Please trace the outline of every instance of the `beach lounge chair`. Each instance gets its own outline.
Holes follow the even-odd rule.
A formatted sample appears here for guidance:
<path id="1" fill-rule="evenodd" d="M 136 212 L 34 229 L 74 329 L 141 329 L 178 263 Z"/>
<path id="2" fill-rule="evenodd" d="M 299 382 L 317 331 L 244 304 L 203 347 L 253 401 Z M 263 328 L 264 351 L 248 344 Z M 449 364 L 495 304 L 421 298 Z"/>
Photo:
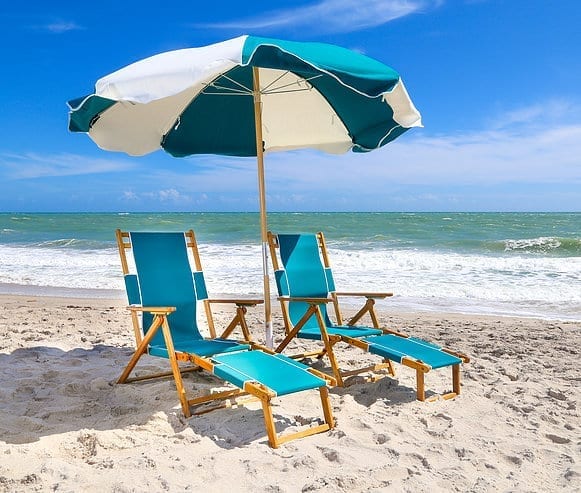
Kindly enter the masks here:
<path id="1" fill-rule="evenodd" d="M 386 369 L 390 375 L 395 375 L 393 361 L 416 370 L 417 380 L 417 400 L 426 401 L 424 375 L 431 370 L 446 367 L 452 367 L 452 392 L 445 394 L 443 398 L 452 398 L 460 393 L 460 364 L 470 361 L 465 355 L 444 349 L 434 344 L 384 328 L 380 328 L 374 307 L 375 300 L 389 297 L 392 293 L 341 293 L 336 291 L 323 233 L 311 234 L 275 234 L 268 232 L 269 244 L 286 332 L 286 336 L 276 349 L 277 353 L 283 351 L 294 337 L 323 341 L 323 350 L 308 355 L 327 356 L 338 385 L 343 385 L 345 377 L 365 372 Z M 333 348 L 340 341 L 383 358 L 383 363 L 346 372 L 340 370 Z M 342 295 L 351 297 L 360 295 L 366 298 L 365 304 L 348 322 L 344 323 L 338 299 Z M 331 322 L 327 308 L 328 303 L 333 303 L 336 323 Z M 367 314 L 371 320 L 372 327 L 356 325 Z"/>
<path id="2" fill-rule="evenodd" d="M 325 376 L 301 363 L 260 346 L 252 341 L 245 317 L 247 307 L 261 303 L 263 300 L 225 299 L 209 299 L 207 293 L 195 236 L 192 230 L 182 233 L 163 233 L 123 232 L 117 229 L 116 234 L 135 335 L 137 348 L 117 383 L 124 383 L 163 376 L 173 376 L 184 415 L 190 417 L 197 409 L 214 401 L 222 402 L 243 395 L 250 395 L 261 400 L 269 445 L 274 448 L 289 440 L 329 430 L 334 426 Z M 280 436 L 276 431 L 271 405 L 272 398 L 310 389 L 319 389 L 324 415 L 324 423 Z M 187 398 L 181 372 L 193 369 L 204 370 L 231 384 L 233 389 L 191 399 Z M 145 354 L 169 359 L 172 372 L 129 378 L 138 361 Z M 236 307 L 236 315 L 221 335 L 217 338 L 210 307 L 210 303 L 233 303 Z M 210 337 L 203 337 L 198 327 L 196 313 L 199 300 L 205 305 Z M 238 326 L 243 333 L 243 341 L 228 338 Z M 127 253 L 131 249 L 136 273 L 130 273 Z M 188 368 L 179 367 L 179 362 L 191 363 Z M 195 269 L 191 268 L 190 258 L 194 260 Z"/>

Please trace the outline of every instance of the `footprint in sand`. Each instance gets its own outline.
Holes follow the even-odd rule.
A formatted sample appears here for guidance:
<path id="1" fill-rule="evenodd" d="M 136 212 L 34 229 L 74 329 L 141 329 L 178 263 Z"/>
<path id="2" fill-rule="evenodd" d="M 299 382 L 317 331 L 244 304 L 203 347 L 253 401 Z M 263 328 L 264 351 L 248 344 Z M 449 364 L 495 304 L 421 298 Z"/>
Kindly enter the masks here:
<path id="1" fill-rule="evenodd" d="M 420 422 L 425 425 L 427 431 L 430 435 L 435 436 L 440 436 L 444 434 L 447 430 L 453 426 L 453 421 L 451 417 L 443 413 L 439 413 L 434 415 L 421 418 Z"/>
<path id="2" fill-rule="evenodd" d="M 89 393 L 90 389 L 89 385 L 77 382 L 72 382 L 64 385 L 63 390 L 63 395 L 72 397 L 81 395 L 85 395 Z"/>
<path id="3" fill-rule="evenodd" d="M 336 462 L 340 463 L 341 462 L 339 454 L 336 450 L 330 448 L 324 447 L 318 447 L 321 452 L 326 459 L 331 462 Z"/>
<path id="4" fill-rule="evenodd" d="M 572 442 L 569 438 L 558 435 L 552 434 L 546 434 L 545 436 L 552 442 L 558 444 L 566 444 Z"/>

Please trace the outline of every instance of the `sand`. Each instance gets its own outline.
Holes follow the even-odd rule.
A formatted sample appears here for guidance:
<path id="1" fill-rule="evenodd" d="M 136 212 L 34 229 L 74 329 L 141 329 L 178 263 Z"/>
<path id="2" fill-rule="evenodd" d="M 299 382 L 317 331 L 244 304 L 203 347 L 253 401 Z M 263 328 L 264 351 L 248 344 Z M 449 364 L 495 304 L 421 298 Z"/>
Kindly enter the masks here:
<path id="1" fill-rule="evenodd" d="M 415 400 L 413 371 L 397 365 L 397 376 L 368 384 L 356 376 L 346 388 L 331 388 L 330 396 L 337 424 L 333 431 L 297 440 L 273 450 L 267 445 L 261 411 L 256 403 L 183 419 L 172 380 L 119 385 L 114 383 L 132 353 L 133 341 L 129 317 L 121 300 L 96 300 L 2 295 L 0 299 L 0 491 L 118 492 L 171 491 L 249 492 L 372 491 L 532 491 L 581 491 L 581 423 L 579 419 L 581 330 L 579 323 L 462 315 L 391 312 L 387 301 L 378 305 L 381 323 L 467 353 L 473 360 L 463 368 L 462 394 L 453 400 L 424 403 Z M 278 430 L 292 429 L 321 415 L 316 391 L 277 399 L 274 411 Z M 184 379 L 187 389 L 206 390 L 222 386 L 216 378 L 195 372 Z M 427 390 L 439 392 L 451 389 L 449 370 L 428 373 Z M 362 351 L 347 348 L 339 352 L 344 367 L 352 367 L 366 360 Z M 259 308 L 249 311 L 249 322 L 259 340 L 262 314 Z M 166 368 L 167 361 L 146 356 L 141 368 Z M 282 332 L 281 320 L 275 312 L 275 332 Z M 216 319 L 226 321 L 226 308 Z"/>

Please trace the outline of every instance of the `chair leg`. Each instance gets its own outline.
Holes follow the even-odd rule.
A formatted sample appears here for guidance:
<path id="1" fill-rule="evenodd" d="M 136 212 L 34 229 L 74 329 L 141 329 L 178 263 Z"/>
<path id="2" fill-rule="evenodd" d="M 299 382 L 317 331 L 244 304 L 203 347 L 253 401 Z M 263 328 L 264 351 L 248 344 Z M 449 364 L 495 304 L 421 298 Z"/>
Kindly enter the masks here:
<path id="1" fill-rule="evenodd" d="M 168 353 L 176 388 L 184 416 L 187 418 L 191 417 L 191 412 L 178 363 L 168 322 L 165 316 L 162 323 L 162 329 Z"/>
<path id="2" fill-rule="evenodd" d="M 275 429 L 274 418 L 272 413 L 271 402 L 270 398 L 266 397 L 261 398 L 265 425 L 269 443 L 272 448 L 278 448 L 279 443 L 278 443 L 276 431 Z"/>
<path id="3" fill-rule="evenodd" d="M 236 314 L 228 326 L 220 336 L 222 338 L 228 338 L 237 326 L 240 326 L 245 340 L 250 342 L 251 338 L 248 326 L 246 322 L 245 315 L 247 311 L 246 307 L 239 305 L 236 310 Z"/>
<path id="4" fill-rule="evenodd" d="M 263 386 L 255 383 L 247 382 L 245 385 L 245 390 L 261 400 L 262 404 L 264 421 L 269 444 L 273 448 L 277 448 L 281 445 L 289 441 L 327 431 L 334 427 L 334 419 L 332 413 L 328 390 L 325 384 L 319 388 L 325 422 L 317 426 L 308 427 L 296 432 L 282 435 L 277 435 L 272 410 L 271 402 L 275 395 Z"/>
<path id="5" fill-rule="evenodd" d="M 461 386 L 460 379 L 460 365 L 458 364 L 452 366 L 453 391 L 456 395 L 459 395 Z"/>
<path id="6" fill-rule="evenodd" d="M 247 308 L 243 306 L 238 306 L 237 309 L 237 316 L 239 320 L 239 324 L 243 333 L 245 340 L 249 341 L 252 339 L 250 333 L 249 329 L 247 324 L 245 315 L 247 311 Z"/>
<path id="7" fill-rule="evenodd" d="M 325 386 L 319 388 L 321 400 L 325 421 L 325 422 L 329 427 L 329 429 L 333 429 L 335 425 L 334 420 L 331 409 L 328 388 Z"/>
<path id="8" fill-rule="evenodd" d="M 297 335 L 300 330 L 306 322 L 313 314 L 316 307 L 311 306 L 304 315 L 298 323 L 294 325 L 293 329 L 289 331 L 287 329 L 287 335 L 283 340 L 275 349 L 275 353 L 281 353 L 295 336 Z"/>
<path id="9" fill-rule="evenodd" d="M 143 354 L 147 351 L 148 346 L 151 340 L 161 326 L 163 321 L 161 316 L 155 316 L 153 322 L 144 338 L 141 341 L 126 367 L 119 378 L 117 383 L 121 384 L 126 382 L 130 374 Z"/>
<path id="10" fill-rule="evenodd" d="M 342 387 L 344 386 L 344 381 L 332 347 L 335 342 L 329 342 L 329 348 L 327 351 L 327 355 L 330 361 L 331 366 L 337 383 L 336 384 L 337 386 Z"/>
<path id="11" fill-rule="evenodd" d="M 396 375 L 396 373 L 394 365 L 392 361 L 388 359 L 383 360 L 385 361 L 385 362 L 388 366 L 388 374 L 393 377 L 397 376 Z"/>
<path id="12" fill-rule="evenodd" d="M 326 352 L 328 357 L 338 386 L 343 387 L 344 383 L 339 366 L 336 359 L 333 349 L 333 345 L 340 341 L 340 337 L 335 337 L 331 338 L 327 332 L 325 323 L 320 309 L 317 305 L 315 314 L 319 325 L 322 338 Z"/>
<path id="13" fill-rule="evenodd" d="M 379 328 L 379 323 L 375 311 L 374 307 L 375 301 L 374 299 L 368 298 L 363 307 L 351 318 L 347 325 L 354 325 L 360 320 L 361 320 L 366 313 L 369 313 L 374 328 Z"/>
<path id="14" fill-rule="evenodd" d="M 425 401 L 425 384 L 424 373 L 419 369 L 416 370 L 417 380 L 417 399 L 420 401 Z"/>
<path id="15" fill-rule="evenodd" d="M 460 375 L 460 364 L 452 365 L 452 378 L 453 388 L 451 392 L 442 396 L 445 400 L 452 399 L 459 395 L 461 390 Z"/>
<path id="16" fill-rule="evenodd" d="M 308 427 L 296 432 L 277 436 L 271 406 L 270 399 L 262 400 L 263 406 L 264 416 L 267 432 L 269 444 L 272 448 L 277 448 L 283 444 L 293 440 L 302 438 L 330 430 L 335 426 L 330 404 L 328 397 L 328 391 L 326 386 L 320 388 L 324 418 L 324 423 L 316 426 Z"/>
<path id="17" fill-rule="evenodd" d="M 428 401 L 438 400 L 438 398 L 442 398 L 446 400 L 451 399 L 455 397 L 460 394 L 461 385 L 460 380 L 460 364 L 452 365 L 452 375 L 453 391 L 449 393 L 436 396 L 429 398 Z M 417 399 L 420 401 L 426 401 L 425 390 L 425 375 L 421 368 L 416 368 L 417 382 Z"/>
<path id="18" fill-rule="evenodd" d="M 191 413 L 181 374 L 174 347 L 169 326 L 166 315 L 156 314 L 152 323 L 146 335 L 142 340 L 117 382 L 120 384 L 127 382 L 129 376 L 135 367 L 138 361 L 147 350 L 147 348 L 153 337 L 159 329 L 161 327 L 164 338 L 172 372 L 183 413 L 186 418 L 190 417 Z"/>

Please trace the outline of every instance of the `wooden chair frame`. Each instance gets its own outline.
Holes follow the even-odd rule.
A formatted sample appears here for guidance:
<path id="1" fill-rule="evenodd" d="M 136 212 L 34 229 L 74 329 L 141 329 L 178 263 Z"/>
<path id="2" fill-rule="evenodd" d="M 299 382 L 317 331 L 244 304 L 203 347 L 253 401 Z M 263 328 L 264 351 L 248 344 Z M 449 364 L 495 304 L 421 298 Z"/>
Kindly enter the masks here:
<path id="1" fill-rule="evenodd" d="M 130 312 L 137 348 L 116 383 L 120 384 L 157 378 L 173 376 L 183 414 L 187 418 L 225 407 L 233 407 L 247 401 L 235 400 L 240 397 L 249 395 L 261 401 L 269 445 L 274 449 L 286 442 L 332 429 L 334 424 L 327 386 L 323 385 L 319 390 L 324 419 L 322 424 L 282 435 L 276 433 L 271 400 L 277 396 L 271 390 L 257 382 L 246 382 L 243 389 L 233 389 L 188 399 L 182 377 L 183 372 L 204 370 L 213 374 L 214 364 L 211 357 L 204 357 L 190 353 L 175 351 L 168 318 L 177 308 L 171 306 L 161 307 L 148 307 L 131 305 L 127 307 Z M 216 303 L 232 303 L 236 305 L 236 314 L 219 338 L 228 338 L 238 326 L 245 338 L 239 342 L 251 345 L 252 349 L 274 354 L 275 352 L 253 341 L 245 317 L 247 307 L 263 303 L 262 299 L 222 299 L 203 299 L 211 338 L 215 338 L 216 332 L 210 305 Z M 143 355 L 148 353 L 149 343 L 161 329 L 167 350 L 171 371 L 130 378 L 130 375 Z M 116 236 L 124 275 L 129 274 L 126 252 L 132 248 L 129 233 L 116 230 Z M 194 232 L 190 229 L 185 234 L 197 271 L 201 272 L 202 268 Z M 145 333 L 141 327 L 139 313 L 148 312 L 153 315 L 152 323 Z M 325 374 L 311 368 L 310 372 L 328 381 L 334 381 Z M 211 402 L 223 403 L 209 409 L 198 409 Z M 180 368 L 179 362 L 185 362 L 194 365 L 187 368 Z"/>
<path id="2" fill-rule="evenodd" d="M 334 378 L 338 386 L 345 386 L 344 377 L 370 372 L 375 375 L 369 380 L 376 380 L 382 377 L 375 373 L 386 369 L 388 375 L 395 376 L 395 370 L 392 360 L 384 359 L 382 363 L 348 371 L 342 371 L 339 366 L 334 351 L 334 347 L 339 341 L 369 352 L 369 344 L 362 340 L 348 336 L 328 334 L 321 308 L 324 304 L 332 303 L 337 321 L 337 325 L 343 325 L 343 318 L 339 302 L 339 296 L 358 297 L 364 297 L 366 300 L 362 308 L 345 324 L 351 327 L 368 315 L 372 323 L 372 327 L 379 330 L 384 334 L 389 334 L 405 338 L 410 337 L 402 333 L 380 326 L 375 309 L 375 300 L 394 296 L 389 292 L 330 292 L 328 298 L 307 298 L 283 296 L 278 297 L 281 307 L 286 336 L 274 351 L 282 352 L 310 319 L 314 317 L 319 325 L 323 346 L 322 350 L 292 356 L 300 359 L 311 356 L 321 357 L 328 356 Z M 404 357 L 400 364 L 416 370 L 416 398 L 421 401 L 426 401 L 425 384 L 425 376 L 432 368 L 421 361 Z M 273 267 L 276 272 L 281 269 L 278 252 L 279 247 L 278 238 L 274 233 L 268 231 L 268 240 Z M 460 376 L 460 364 L 452 365 L 452 391 L 441 395 L 445 399 L 450 399 L 460 394 L 461 387 Z M 289 304 L 294 301 L 308 303 L 308 308 L 302 318 L 293 326 L 289 311 Z M 331 266 L 323 233 L 319 231 L 316 235 L 324 267 L 329 270 Z M 443 351 L 461 359 L 463 363 L 467 363 L 471 360 L 465 354 L 442 348 Z"/>

